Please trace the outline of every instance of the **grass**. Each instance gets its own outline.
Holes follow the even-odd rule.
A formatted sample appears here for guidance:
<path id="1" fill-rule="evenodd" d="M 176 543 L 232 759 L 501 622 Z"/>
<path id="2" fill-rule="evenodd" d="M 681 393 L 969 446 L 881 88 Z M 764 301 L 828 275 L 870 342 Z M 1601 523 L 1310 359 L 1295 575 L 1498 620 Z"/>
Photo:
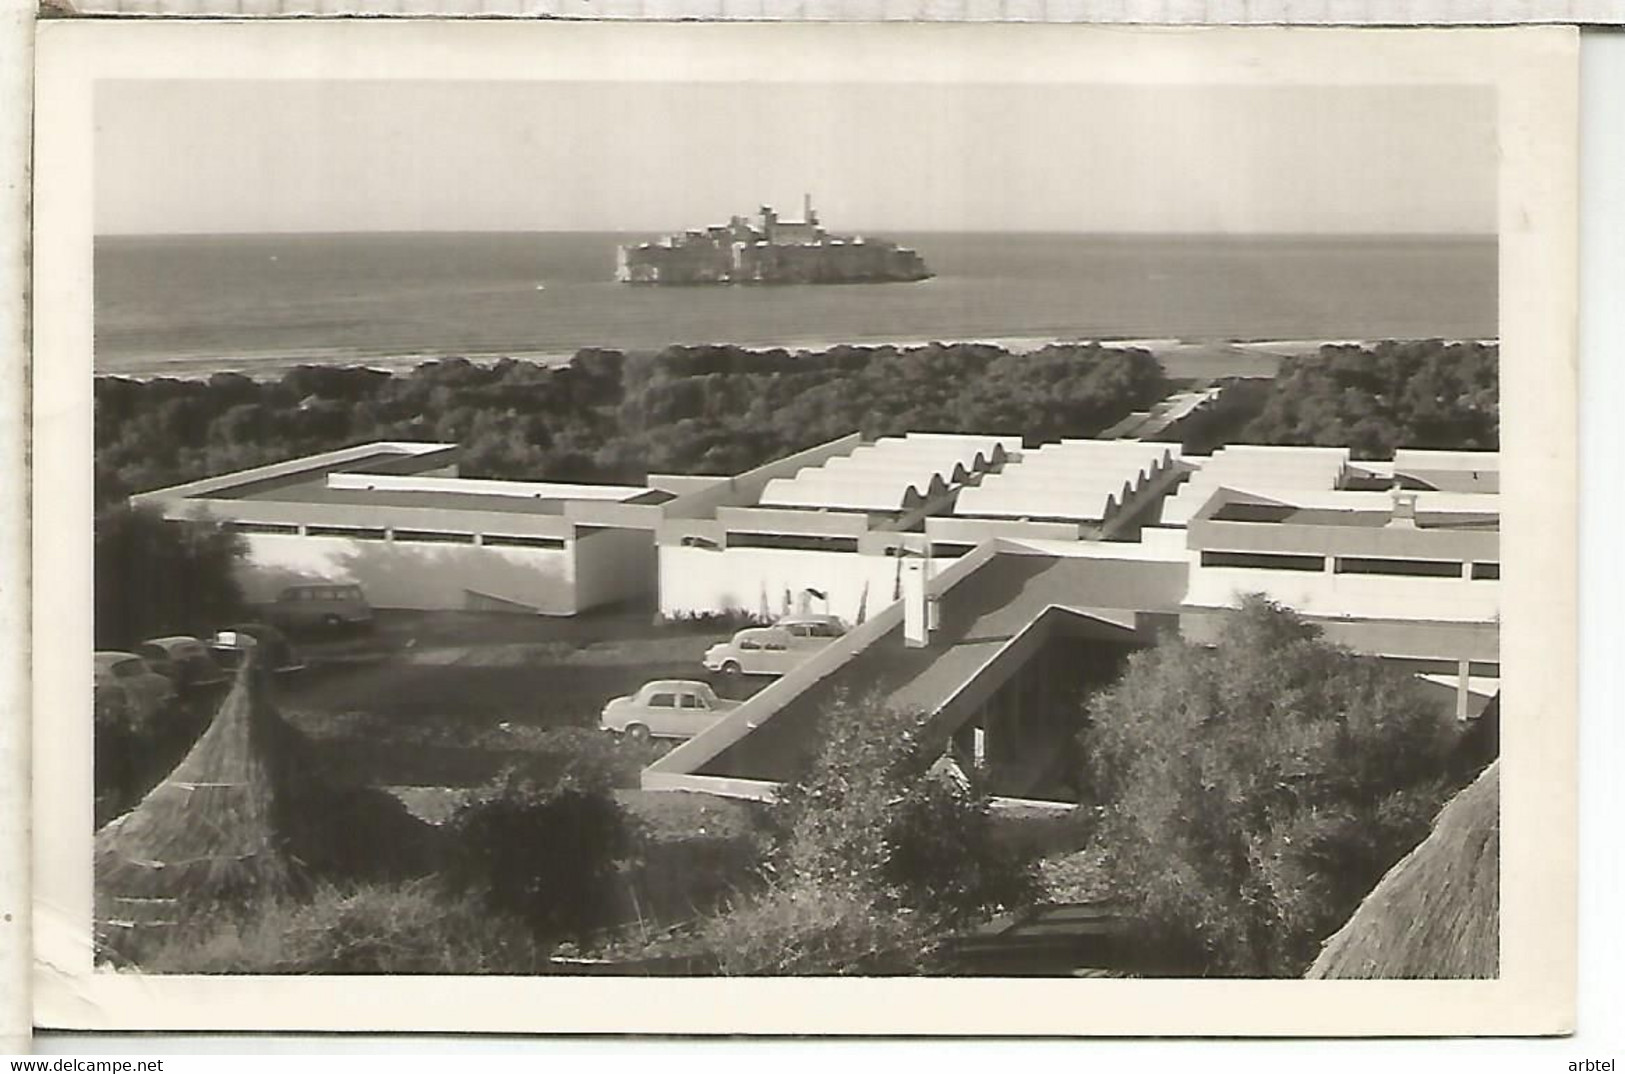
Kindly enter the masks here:
<path id="1" fill-rule="evenodd" d="M 532 941 L 524 924 L 495 914 L 471 898 L 447 894 L 433 880 L 397 884 L 324 886 L 306 900 L 283 899 L 255 904 L 249 913 L 211 915 L 168 933 L 126 938 L 109 951 L 114 965 L 139 966 L 143 972 L 202 974 L 532 974 L 546 971 L 547 951 Z"/>
<path id="2" fill-rule="evenodd" d="M 375 630 L 347 637 L 310 640 L 301 646 L 310 669 L 283 685 L 280 703 L 288 719 L 320 745 L 325 761 L 344 779 L 372 784 L 465 787 L 479 785 L 509 766 L 536 780 L 558 777 L 561 761 L 547 732 L 596 727 L 604 702 L 658 678 L 710 679 L 700 662 L 704 649 L 721 635 L 706 624 L 657 623 L 649 611 L 609 611 L 566 619 L 479 613 L 380 613 Z M 725 696 L 748 696 L 766 682 L 712 683 Z"/>

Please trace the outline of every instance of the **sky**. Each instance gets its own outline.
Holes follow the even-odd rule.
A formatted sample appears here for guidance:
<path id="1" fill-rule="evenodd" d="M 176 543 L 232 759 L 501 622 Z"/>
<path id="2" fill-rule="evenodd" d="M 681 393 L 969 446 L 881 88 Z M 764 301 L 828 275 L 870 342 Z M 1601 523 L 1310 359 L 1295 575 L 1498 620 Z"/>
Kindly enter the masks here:
<path id="1" fill-rule="evenodd" d="M 367 231 L 666 231 L 712 224 L 770 203 L 797 217 L 803 192 L 812 193 L 826 225 L 836 230 L 1247 233 L 1494 233 L 1496 226 L 1497 159 L 1494 90 L 1474 87 L 1352 87 L 1016 85 L 273 81 L 99 82 L 96 103 L 96 231 L 105 234 Z"/>

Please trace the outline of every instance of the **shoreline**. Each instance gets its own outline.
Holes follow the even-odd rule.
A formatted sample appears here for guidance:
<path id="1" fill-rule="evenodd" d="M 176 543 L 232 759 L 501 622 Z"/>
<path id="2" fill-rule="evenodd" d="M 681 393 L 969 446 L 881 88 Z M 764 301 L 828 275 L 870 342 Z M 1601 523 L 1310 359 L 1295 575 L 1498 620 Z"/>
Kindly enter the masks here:
<path id="1" fill-rule="evenodd" d="M 1212 376 L 1272 376 L 1282 360 L 1310 353 L 1329 345 L 1372 346 L 1388 340 L 1379 337 L 1366 339 L 1210 340 L 1172 338 L 1077 338 L 1011 335 L 952 340 L 915 339 L 831 340 L 808 339 L 767 342 L 675 343 L 671 346 L 733 346 L 752 351 L 785 350 L 796 356 L 841 347 L 912 349 L 934 344 L 995 346 L 1014 354 L 1031 353 L 1053 345 L 1098 344 L 1104 347 L 1147 350 L 1157 357 L 1171 377 Z M 130 360 L 125 368 L 94 369 L 93 376 L 146 381 L 163 379 L 204 380 L 218 373 L 236 373 L 257 381 L 275 380 L 297 367 L 365 368 L 392 375 L 408 373 L 427 363 L 460 358 L 477 365 L 493 365 L 508 359 L 557 368 L 568 364 L 578 351 L 505 349 L 500 351 L 455 353 L 447 351 L 376 354 L 336 351 L 273 352 L 221 355 L 139 358 Z M 1499 339 L 1450 340 L 1495 345 Z M 605 348 L 609 350 L 641 351 L 647 348 Z"/>

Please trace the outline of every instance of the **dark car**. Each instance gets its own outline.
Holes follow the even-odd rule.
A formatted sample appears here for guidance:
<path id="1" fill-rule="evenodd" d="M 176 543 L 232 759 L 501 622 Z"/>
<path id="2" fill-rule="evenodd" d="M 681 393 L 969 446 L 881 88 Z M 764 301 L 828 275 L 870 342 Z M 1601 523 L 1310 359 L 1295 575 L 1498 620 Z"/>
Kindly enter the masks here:
<path id="1" fill-rule="evenodd" d="M 208 646 L 198 639 L 190 636 L 168 636 L 146 640 L 135 650 L 154 670 L 170 679 L 179 691 L 185 692 L 216 685 L 224 681 L 225 675 Z"/>

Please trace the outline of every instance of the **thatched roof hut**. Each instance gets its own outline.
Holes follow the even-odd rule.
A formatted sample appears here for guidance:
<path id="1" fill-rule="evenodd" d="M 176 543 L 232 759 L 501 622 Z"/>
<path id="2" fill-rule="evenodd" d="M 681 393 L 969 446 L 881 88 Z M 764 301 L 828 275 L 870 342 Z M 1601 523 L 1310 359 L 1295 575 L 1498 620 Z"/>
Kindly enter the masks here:
<path id="1" fill-rule="evenodd" d="M 437 867 L 442 847 L 436 832 L 382 790 L 329 782 L 314 744 L 276 711 L 270 672 L 261 671 L 251 649 L 213 720 L 175 769 L 130 811 L 99 829 L 94 840 L 97 920 L 109 936 L 182 924 L 223 909 L 237 910 L 307 890 L 314 880 L 349 881 L 400 879 L 424 875 Z"/>
<path id="2" fill-rule="evenodd" d="M 1499 965 L 1499 782 L 1497 761 L 1443 807 L 1429 836 L 1384 875 L 1347 923 L 1328 939 L 1307 978 L 1496 978 Z"/>
<path id="3" fill-rule="evenodd" d="M 308 744 L 274 710 L 265 676 L 246 661 L 212 722 L 175 769 L 127 813 L 105 825 L 94 837 L 95 871 L 100 907 L 98 916 L 113 924 L 174 924 L 184 910 L 291 893 L 303 885 L 303 870 L 290 849 L 287 834 L 289 784 L 308 768 Z"/>

